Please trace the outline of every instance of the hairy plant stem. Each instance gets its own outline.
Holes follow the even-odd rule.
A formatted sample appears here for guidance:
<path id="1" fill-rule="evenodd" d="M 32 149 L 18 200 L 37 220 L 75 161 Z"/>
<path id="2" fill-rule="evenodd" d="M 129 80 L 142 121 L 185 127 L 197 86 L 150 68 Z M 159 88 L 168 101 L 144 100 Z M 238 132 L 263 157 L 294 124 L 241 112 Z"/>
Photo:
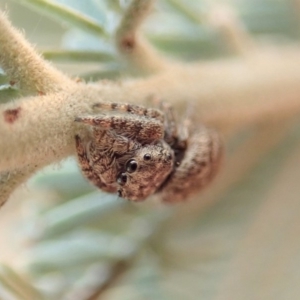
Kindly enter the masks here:
<path id="1" fill-rule="evenodd" d="M 36 165 L 33 165 L 12 171 L 2 172 L 0 174 L 0 192 L 1 190 L 0 199 L 0 207 L 5 204 L 5 203 L 14 189 L 15 189 L 19 186 L 21 182 L 25 182 L 29 178 L 31 174 L 35 172 L 38 168 Z"/>
<path id="2" fill-rule="evenodd" d="M 109 83 L 87 85 L 80 83 L 71 90 L 35 97 L 30 97 L 0 106 L 0 115 L 4 115 L 6 110 L 20 108 L 20 118 L 12 124 L 5 122 L 4 117 L 0 118 L 0 135 L 1 139 L 0 152 L 0 171 L 18 168 L 33 163 L 42 165 L 57 161 L 75 153 L 74 142 L 73 138 L 78 128 L 74 120 L 76 116 L 90 112 L 93 104 L 101 101 L 145 103 L 152 97 L 168 101 L 179 111 L 191 104 L 196 112 L 194 116 L 195 122 L 203 123 L 216 128 L 221 132 L 226 133 L 246 125 L 251 125 L 268 122 L 276 122 L 282 119 L 288 119 L 300 113 L 300 89 L 299 85 L 300 75 L 296 62 L 300 60 L 300 54 L 296 51 L 282 49 L 280 53 L 264 52 L 247 59 L 238 59 L 193 65 L 183 65 L 151 77 L 143 79 L 128 81 L 121 84 Z"/>
<path id="3" fill-rule="evenodd" d="M 13 28 L 3 12 L 0 12 L 0 63 L 1 67 L 5 72 L 9 79 L 11 85 L 19 88 L 23 94 L 28 95 L 45 94 L 49 92 L 58 91 L 67 88 L 72 85 L 72 81 L 66 76 L 56 69 L 49 63 L 45 61 L 41 57 L 26 40 L 21 33 L 17 29 Z"/>
<path id="4" fill-rule="evenodd" d="M 90 84 L 73 81 L 42 59 L 18 31 L 11 26 L 5 15 L 0 13 L 0 63 L 9 78 L 26 94 L 35 95 L 0 105 L 0 172 L 11 175 L 10 180 L 13 184 L 6 186 L 3 193 L 4 180 L 0 190 L 0 194 L 6 195 L 17 186 L 16 182 L 21 183 L 37 169 L 75 154 L 74 135 L 87 129 L 74 122 L 76 117 L 92 112 L 92 105 L 98 102 L 125 102 L 151 105 L 151 99 L 158 99 L 166 101 L 173 105 L 176 111 L 184 113 L 190 105 L 193 109 L 193 126 L 204 124 L 215 128 L 225 135 L 233 132 L 244 126 L 274 123 L 297 116 L 300 112 L 300 71 L 298 67 L 300 60 L 300 47 L 276 49 L 272 48 L 264 49 L 258 47 L 246 56 L 210 62 L 199 62 L 191 64 L 167 63 L 164 67 L 155 69 L 156 73 L 146 78 L 124 81 L 120 83 L 106 81 Z M 122 39 L 129 33 L 135 35 L 136 29 L 151 7 L 152 1 L 145 1 L 145 7 L 135 6 L 138 2 L 134 0 L 124 18 L 124 29 L 118 32 L 117 37 Z M 149 60 L 163 61 L 159 55 L 149 52 L 137 52 L 134 56 L 142 62 Z M 138 15 L 129 22 L 133 10 Z M 136 47 L 132 51 L 139 48 L 139 40 L 136 40 Z"/>
<path id="5" fill-rule="evenodd" d="M 155 0 L 146 0 L 142 1 L 138 0 L 133 0 L 124 14 L 116 34 L 116 45 L 120 53 L 125 59 L 131 69 L 140 73 L 151 74 L 166 69 L 170 63 L 167 59 L 156 50 L 140 33 L 140 28 L 143 22 L 152 10 Z"/>

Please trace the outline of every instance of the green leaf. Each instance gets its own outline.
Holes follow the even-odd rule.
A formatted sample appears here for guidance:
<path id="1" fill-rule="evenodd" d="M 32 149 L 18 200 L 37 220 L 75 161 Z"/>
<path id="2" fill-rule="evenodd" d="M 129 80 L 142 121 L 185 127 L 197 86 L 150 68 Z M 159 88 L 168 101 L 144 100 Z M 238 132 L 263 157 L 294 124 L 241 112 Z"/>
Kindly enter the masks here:
<path id="1" fill-rule="evenodd" d="M 98 51 L 87 51 L 65 50 L 47 50 L 49 51 L 45 51 L 41 54 L 43 54 L 44 58 L 55 61 L 69 62 L 70 61 L 76 61 L 81 63 L 86 62 L 110 62 L 115 61 L 116 57 L 111 53 L 106 53 Z"/>
<path id="2" fill-rule="evenodd" d="M 121 208 L 126 203 L 123 199 L 119 199 L 116 195 L 102 193 L 97 191 L 78 198 L 72 201 L 59 205 L 52 209 L 42 214 L 35 222 L 40 231 L 40 239 L 50 238 L 73 229 L 75 227 L 82 226 L 90 223 L 113 211 Z M 42 225 L 42 231 L 41 228 L 41 223 Z"/>
<path id="3" fill-rule="evenodd" d="M 82 13 L 67 6 L 59 4 L 53 1 L 47 0 L 21 0 L 17 1 L 27 5 L 39 10 L 41 13 L 46 14 L 52 17 L 60 22 L 65 22 L 71 25 L 86 31 L 97 36 L 107 37 L 107 34 L 104 28 L 101 24 L 97 22 L 93 19 L 83 14 Z"/>
<path id="4" fill-rule="evenodd" d="M 21 94 L 19 90 L 15 88 L 10 86 L 11 85 L 3 85 L 1 86 L 0 87 L 0 103 L 5 103 L 17 98 L 21 96 Z"/>
<path id="5" fill-rule="evenodd" d="M 0 86 L 7 84 L 9 79 L 8 78 L 4 73 L 3 74 L 1 68 L 0 70 Z"/>
<path id="6" fill-rule="evenodd" d="M 192 23 L 198 24 L 203 22 L 203 17 L 200 13 L 196 11 L 184 1 L 180 0 L 167 0 L 167 1 L 172 7 L 176 12 L 183 16 L 188 20 L 194 22 Z"/>
<path id="7" fill-rule="evenodd" d="M 0 265 L 0 295 L 1 299 L 5 299 L 30 300 L 36 299 L 38 300 L 47 299 L 37 291 L 26 279 L 22 277 L 14 271 L 9 267 L 5 265 Z M 7 294 L 12 295 L 7 297 Z"/>
<path id="8" fill-rule="evenodd" d="M 56 170 L 53 169 L 53 166 L 46 169 L 46 170 L 39 173 L 30 180 L 30 184 L 33 188 L 37 188 L 41 190 L 51 190 L 56 192 L 62 199 L 66 200 L 73 199 L 77 197 L 91 192 L 95 190 L 95 189 L 88 181 L 84 179 L 77 166 L 74 161 L 74 166 L 71 164 L 67 165 L 63 163 L 63 167 Z"/>
<path id="9" fill-rule="evenodd" d="M 75 265 L 87 266 L 96 262 L 102 261 L 112 263 L 121 259 L 125 259 L 135 251 L 136 251 L 137 245 L 133 240 L 125 237 L 117 236 L 97 231 L 83 230 L 76 230 L 78 231 L 63 235 L 61 238 L 44 241 L 35 246 L 29 253 L 29 261 L 30 269 L 35 272 L 50 272 L 62 270 L 66 268 L 71 268 Z"/>

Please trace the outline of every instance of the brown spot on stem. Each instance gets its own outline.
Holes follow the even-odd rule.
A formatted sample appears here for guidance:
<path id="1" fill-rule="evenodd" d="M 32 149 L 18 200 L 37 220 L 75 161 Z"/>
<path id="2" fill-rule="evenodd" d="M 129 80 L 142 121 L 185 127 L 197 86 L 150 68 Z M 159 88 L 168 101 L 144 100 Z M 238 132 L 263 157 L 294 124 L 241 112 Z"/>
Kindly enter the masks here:
<path id="1" fill-rule="evenodd" d="M 9 82 L 10 86 L 14 86 L 16 83 L 17 82 L 12 80 L 10 81 Z"/>
<path id="2" fill-rule="evenodd" d="M 19 108 L 13 109 L 9 109 L 4 111 L 4 120 L 8 123 L 12 124 L 19 118 L 21 109 L 19 106 Z"/>
<path id="3" fill-rule="evenodd" d="M 135 46 L 135 41 L 134 37 L 126 37 L 121 40 L 121 48 L 127 51 L 132 51 Z"/>
<path id="4" fill-rule="evenodd" d="M 40 96 L 44 96 L 45 94 L 46 93 L 42 91 L 38 91 L 38 95 Z"/>

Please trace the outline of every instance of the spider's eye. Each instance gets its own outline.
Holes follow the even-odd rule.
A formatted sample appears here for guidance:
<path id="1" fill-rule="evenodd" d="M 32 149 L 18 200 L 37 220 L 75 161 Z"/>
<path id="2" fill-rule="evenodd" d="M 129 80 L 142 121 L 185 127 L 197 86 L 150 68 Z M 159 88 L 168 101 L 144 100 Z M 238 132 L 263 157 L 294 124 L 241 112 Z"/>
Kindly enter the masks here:
<path id="1" fill-rule="evenodd" d="M 127 181 L 127 175 L 125 173 L 121 173 L 118 177 L 117 179 L 117 183 L 121 185 L 124 185 Z"/>
<path id="2" fill-rule="evenodd" d="M 130 173 L 132 173 L 136 171 L 138 166 L 137 162 L 135 160 L 131 160 L 127 162 L 126 167 L 126 171 Z"/>
<path id="3" fill-rule="evenodd" d="M 151 158 L 151 154 L 147 153 L 148 154 L 145 154 L 143 158 L 144 158 L 145 161 L 147 161 L 151 160 L 152 156 Z"/>

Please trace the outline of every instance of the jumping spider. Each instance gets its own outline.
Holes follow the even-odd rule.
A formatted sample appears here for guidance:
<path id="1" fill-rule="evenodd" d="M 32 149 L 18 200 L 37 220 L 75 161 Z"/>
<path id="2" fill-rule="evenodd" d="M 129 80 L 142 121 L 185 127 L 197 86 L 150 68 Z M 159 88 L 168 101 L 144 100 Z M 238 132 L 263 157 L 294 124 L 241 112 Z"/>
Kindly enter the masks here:
<path id="1" fill-rule="evenodd" d="M 219 136 L 213 131 L 202 126 L 189 135 L 186 126 L 178 127 L 171 107 L 162 103 L 160 109 L 146 108 L 137 105 L 116 103 L 98 103 L 94 105 L 94 109 L 107 110 L 108 114 L 98 114 L 77 117 L 75 121 L 84 123 L 90 126 L 88 136 L 82 139 L 78 134 L 75 138 L 78 158 L 83 174 L 100 189 L 112 193 L 118 192 L 119 196 L 134 201 L 140 201 L 157 192 L 161 193 L 162 200 L 166 202 L 176 202 L 184 200 L 191 194 L 206 186 L 216 174 L 221 156 L 221 144 Z M 111 116 L 108 111 L 114 112 Z"/>

